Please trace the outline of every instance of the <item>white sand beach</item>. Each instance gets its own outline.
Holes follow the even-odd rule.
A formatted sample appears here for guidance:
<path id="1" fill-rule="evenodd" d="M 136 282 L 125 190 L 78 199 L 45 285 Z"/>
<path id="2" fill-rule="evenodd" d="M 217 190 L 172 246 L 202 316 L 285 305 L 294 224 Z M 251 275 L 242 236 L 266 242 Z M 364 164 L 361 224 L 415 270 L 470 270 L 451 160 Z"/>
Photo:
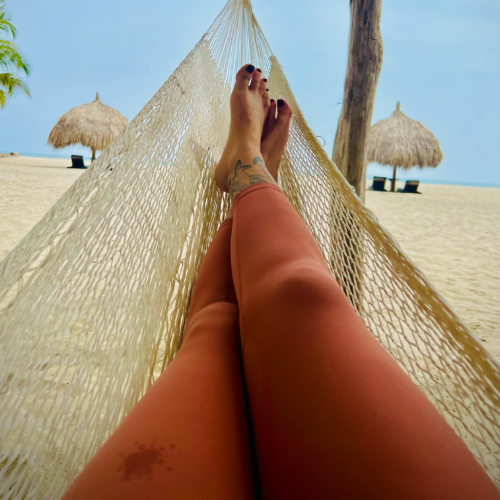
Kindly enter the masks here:
<path id="1" fill-rule="evenodd" d="M 405 252 L 425 274 L 434 286 L 473 331 L 495 358 L 499 360 L 500 334 L 500 250 L 499 246 L 500 228 L 500 189 L 442 185 L 420 184 L 421 195 L 366 191 L 366 204 L 375 214 L 381 223 L 395 238 Z M 0 212 L 2 216 L 0 227 L 0 260 L 3 259 L 84 171 L 65 168 L 70 165 L 70 160 L 26 157 L 25 156 L 0 158 Z"/>
<path id="2" fill-rule="evenodd" d="M 499 244 L 500 230 L 500 189 L 492 188 L 429 184 L 420 184 L 419 191 L 423 194 L 398 193 L 366 191 L 366 204 L 374 213 L 383 227 L 396 239 L 403 250 L 424 273 L 431 283 L 471 329 L 498 362 L 500 347 L 500 248 Z M 403 183 L 396 185 L 402 189 Z"/>
<path id="3" fill-rule="evenodd" d="M 71 164 L 71 160 L 67 159 L 38 158 L 22 156 L 9 156 L 0 159 L 0 212 L 2 216 L 0 226 L 0 261 L 4 258 L 56 202 L 85 170 L 79 169 L 67 169 Z"/>

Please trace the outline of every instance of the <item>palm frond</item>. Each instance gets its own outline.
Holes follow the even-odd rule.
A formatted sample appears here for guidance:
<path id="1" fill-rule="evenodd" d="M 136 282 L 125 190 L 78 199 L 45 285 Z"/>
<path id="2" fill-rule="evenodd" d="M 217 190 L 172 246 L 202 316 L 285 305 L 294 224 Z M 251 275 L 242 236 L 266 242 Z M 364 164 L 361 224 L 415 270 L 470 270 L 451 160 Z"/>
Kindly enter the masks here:
<path id="1" fill-rule="evenodd" d="M 9 40 L 0 39 L 0 69 L 5 71 L 0 74 L 0 109 L 4 107 L 7 98 L 11 96 L 18 91 L 30 96 L 29 90 L 27 86 L 17 73 L 20 72 L 29 75 L 31 69 L 29 64 L 22 55 L 18 47 L 13 41 Z M 12 36 L 13 40 L 16 36 L 16 30 L 6 12 L 5 7 L 4 0 L 0 0 L 0 31 Z"/>
<path id="2" fill-rule="evenodd" d="M 0 31 L 3 31 L 11 34 L 13 39 L 16 37 L 16 31 L 15 27 L 11 24 L 10 20 L 7 16 L 5 12 L 0 12 Z"/>
<path id="3" fill-rule="evenodd" d="M 3 108 L 6 98 L 12 96 L 12 94 L 19 91 L 22 92 L 28 96 L 30 96 L 29 90 L 25 83 L 13 73 L 0 73 L 0 108 Z"/>
<path id="4" fill-rule="evenodd" d="M 16 31 L 15 27 L 11 24 L 10 19 L 7 14 L 4 10 L 5 6 L 3 0 L 0 0 L 0 31 L 3 31 L 12 35 L 13 39 L 16 37 Z"/>
<path id="5" fill-rule="evenodd" d="M 29 64 L 23 57 L 18 48 L 16 44 L 10 41 L 0 39 L 0 68 L 6 69 L 8 71 L 14 69 L 23 71 L 27 75 L 29 75 L 31 69 Z"/>

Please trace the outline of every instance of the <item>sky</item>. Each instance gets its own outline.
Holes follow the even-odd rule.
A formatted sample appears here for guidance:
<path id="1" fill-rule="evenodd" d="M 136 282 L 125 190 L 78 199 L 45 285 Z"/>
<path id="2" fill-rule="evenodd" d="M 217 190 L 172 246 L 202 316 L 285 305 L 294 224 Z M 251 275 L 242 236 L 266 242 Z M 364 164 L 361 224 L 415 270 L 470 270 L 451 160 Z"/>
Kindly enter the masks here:
<path id="1" fill-rule="evenodd" d="M 102 102 L 118 110 L 131 121 L 200 39 L 227 0 L 150 0 L 139 2 L 132 0 L 6 0 L 6 8 L 19 33 L 16 41 L 32 66 L 32 74 L 25 80 L 32 93 L 31 99 L 20 94 L 13 97 L 0 112 L 0 151 L 33 154 L 89 155 L 89 151 L 79 145 L 55 151 L 47 144 L 47 137 L 60 116 L 77 105 L 93 101 L 98 90 Z M 500 184 L 499 155 L 499 108 L 500 70 L 499 1 L 492 0 L 383 0 L 381 29 L 384 47 L 383 63 L 375 101 L 373 123 L 390 115 L 400 100 L 402 112 L 430 129 L 440 142 L 445 159 L 437 169 L 411 170 L 398 178 Z M 331 154 L 343 95 L 349 28 L 349 0 L 252 0 L 254 11 L 273 51 L 282 65 L 302 111 L 314 132 L 325 139 L 325 149 Z M 391 169 L 371 164 L 367 175 L 391 176 Z"/>

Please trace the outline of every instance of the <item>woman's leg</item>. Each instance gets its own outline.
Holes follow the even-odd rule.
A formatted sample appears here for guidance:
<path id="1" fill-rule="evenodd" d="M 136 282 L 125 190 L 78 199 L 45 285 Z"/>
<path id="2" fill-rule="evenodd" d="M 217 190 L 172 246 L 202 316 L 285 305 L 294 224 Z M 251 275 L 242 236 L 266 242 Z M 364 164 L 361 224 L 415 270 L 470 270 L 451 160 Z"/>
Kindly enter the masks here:
<path id="1" fill-rule="evenodd" d="M 234 197 L 234 221 L 231 245 L 232 270 L 240 311 L 240 324 L 245 374 L 250 402 L 263 498 L 366 499 L 422 500 L 463 499 L 498 499 L 498 492 L 469 451 L 423 394 L 369 332 L 331 275 L 317 246 L 306 226 L 278 187 L 270 179 L 254 139 L 260 127 L 261 101 L 244 68 L 238 74 L 232 101 L 232 120 L 228 146 L 216 172 L 217 183 Z M 260 76 L 252 71 L 251 78 L 259 80 Z"/>
<path id="2" fill-rule="evenodd" d="M 238 324 L 238 311 L 231 274 L 230 259 L 230 241 L 232 220 L 228 219 L 218 231 L 200 268 L 193 292 L 186 332 L 182 347 L 166 370 L 147 392 L 86 467 L 64 495 L 64 500 L 85 499 L 121 500 L 174 499 L 254 499 L 254 484 L 242 370 Z"/>

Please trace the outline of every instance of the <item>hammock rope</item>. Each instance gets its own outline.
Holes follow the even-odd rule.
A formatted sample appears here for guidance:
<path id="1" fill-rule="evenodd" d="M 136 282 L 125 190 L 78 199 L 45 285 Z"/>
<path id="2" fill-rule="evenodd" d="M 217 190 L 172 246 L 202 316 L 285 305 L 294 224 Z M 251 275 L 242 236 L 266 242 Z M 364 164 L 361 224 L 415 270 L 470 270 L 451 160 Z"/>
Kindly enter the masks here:
<path id="1" fill-rule="evenodd" d="M 181 344 L 192 287 L 203 256 L 229 205 L 229 199 L 218 191 L 210 175 L 223 150 L 229 127 L 229 98 L 234 74 L 246 62 L 260 67 L 267 76 L 272 98 L 286 97 L 294 110 L 290 138 L 280 169 L 280 185 L 313 234 L 331 271 L 368 327 L 459 434 L 497 485 L 500 476 L 499 449 L 500 384 L 497 364 L 478 341 L 353 192 L 308 127 L 279 64 L 254 17 L 250 0 L 230 0 L 194 49 L 122 133 L 0 264 L 0 499 L 36 498 L 53 500 L 59 496 L 172 359 Z"/>

